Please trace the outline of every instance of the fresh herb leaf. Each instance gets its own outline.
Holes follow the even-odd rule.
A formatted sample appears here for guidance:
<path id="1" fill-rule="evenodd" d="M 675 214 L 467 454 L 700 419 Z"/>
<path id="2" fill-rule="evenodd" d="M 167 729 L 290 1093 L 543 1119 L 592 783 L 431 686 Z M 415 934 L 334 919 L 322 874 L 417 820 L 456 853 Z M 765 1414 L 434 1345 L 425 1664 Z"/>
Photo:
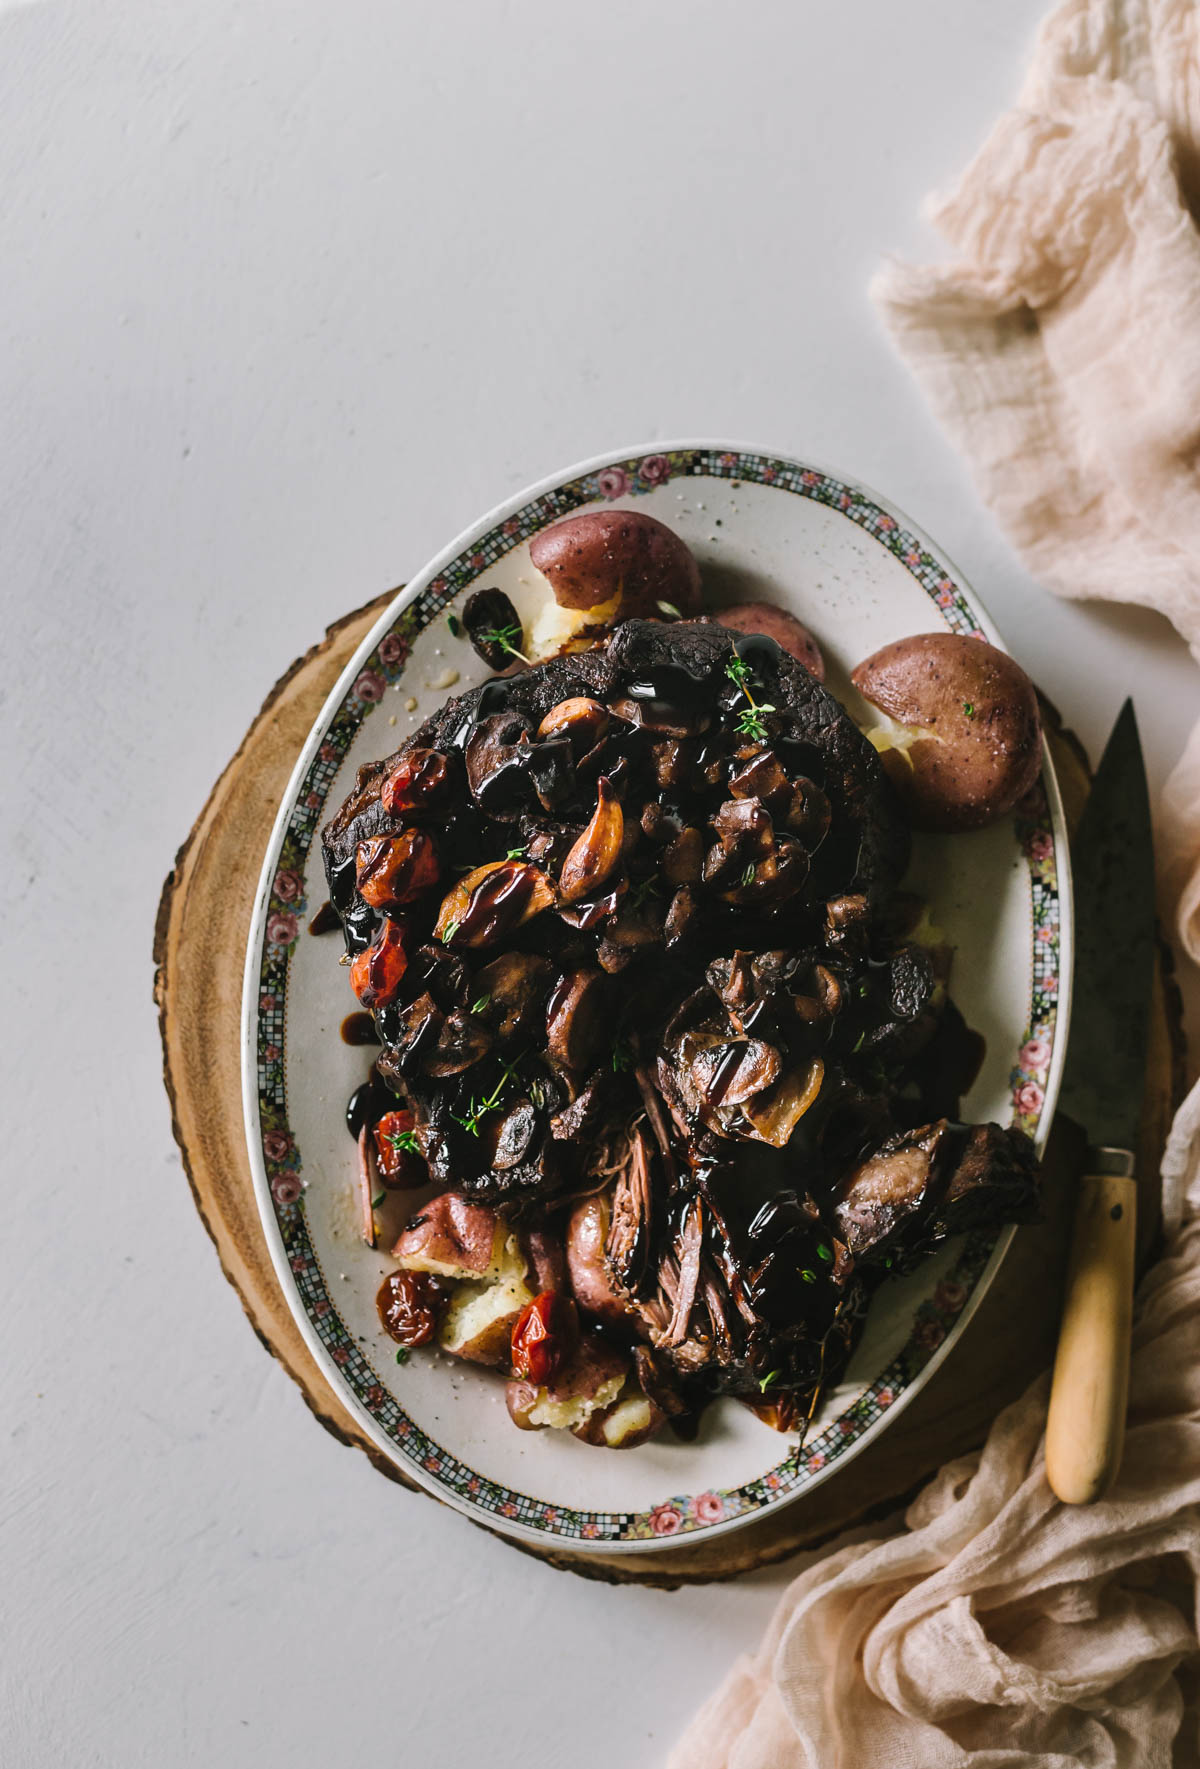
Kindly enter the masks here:
<path id="1" fill-rule="evenodd" d="M 759 1383 L 760 1391 L 764 1393 L 774 1384 L 782 1379 L 783 1372 L 778 1369 L 772 1369 L 767 1375 L 760 1379 Z"/>
<path id="2" fill-rule="evenodd" d="M 408 1348 L 403 1346 L 398 1346 L 395 1356 L 395 1360 L 398 1365 L 406 1365 L 410 1358 L 410 1352 Z"/>
<path id="3" fill-rule="evenodd" d="M 833 1256 L 832 1250 L 826 1243 L 819 1243 L 817 1247 L 817 1252 L 820 1259 L 825 1262 L 832 1262 Z"/>
<path id="4" fill-rule="evenodd" d="M 371 1209 L 375 1210 L 381 1207 L 385 1201 L 386 1197 L 386 1193 L 382 1192 L 371 1201 Z"/>
<path id="5" fill-rule="evenodd" d="M 461 623 L 455 614 L 449 613 L 446 617 L 446 624 L 452 636 L 456 637 L 460 636 L 461 630 Z"/>
<path id="6" fill-rule="evenodd" d="M 492 998 L 490 994 L 485 994 L 472 1004 L 470 1011 L 472 1015 L 476 1015 L 484 1011 L 490 1003 Z"/>
<path id="7" fill-rule="evenodd" d="M 625 1072 L 632 1066 L 633 1056 L 631 1047 L 627 1039 L 619 1037 L 614 1040 L 612 1048 L 611 1061 L 613 1071 L 619 1073 Z"/>
<path id="8" fill-rule="evenodd" d="M 817 1282 L 817 1273 L 810 1268 L 803 1268 L 799 1274 L 801 1278 L 805 1283 L 812 1284 Z"/>
<path id="9" fill-rule="evenodd" d="M 498 646 L 504 653 L 528 663 L 529 659 L 518 647 L 516 643 L 522 636 L 520 624 L 508 623 L 507 625 L 483 631 L 478 635 L 479 643 Z"/>
<path id="10" fill-rule="evenodd" d="M 452 940 L 458 931 L 460 924 L 457 919 L 452 919 L 446 926 L 442 933 L 441 938 L 443 944 L 449 944 Z"/>
<path id="11" fill-rule="evenodd" d="M 524 859 L 526 851 L 525 846 L 521 845 L 510 849 L 505 853 L 505 861 L 511 861 Z"/>
<path id="12" fill-rule="evenodd" d="M 658 895 L 660 890 L 660 881 L 657 875 L 652 875 L 632 889 L 629 897 L 630 905 L 635 909 L 640 909 L 650 897 Z"/>
<path id="13" fill-rule="evenodd" d="M 681 611 L 672 603 L 662 600 L 658 600 L 656 604 L 657 608 L 665 615 L 670 618 L 677 619 L 682 619 Z"/>
<path id="14" fill-rule="evenodd" d="M 739 734 L 756 741 L 765 741 L 767 734 L 764 717 L 776 711 L 774 705 L 757 703 L 749 685 L 752 673 L 745 661 L 736 652 L 726 666 L 726 675 L 738 685 L 749 704 L 738 714 L 737 727 Z"/>
<path id="15" fill-rule="evenodd" d="M 483 1117 L 497 1106 L 515 1071 L 519 1058 L 505 1063 L 503 1071 L 492 1093 L 480 1101 L 474 1095 L 465 1114 L 451 1113 L 451 1115 L 468 1133 L 477 1137 L 480 1135 L 480 1122 Z"/>
<path id="16" fill-rule="evenodd" d="M 756 868 L 753 862 L 746 866 L 741 877 L 741 886 L 746 889 L 754 883 Z"/>
<path id="17" fill-rule="evenodd" d="M 969 719 L 973 719 L 975 715 L 975 708 L 973 703 L 965 701 L 962 703 L 965 716 Z"/>
<path id="18" fill-rule="evenodd" d="M 401 1132 L 387 1133 L 385 1137 L 394 1151 L 408 1153 L 420 1153 L 420 1147 L 416 1134 L 413 1130 L 406 1130 Z"/>

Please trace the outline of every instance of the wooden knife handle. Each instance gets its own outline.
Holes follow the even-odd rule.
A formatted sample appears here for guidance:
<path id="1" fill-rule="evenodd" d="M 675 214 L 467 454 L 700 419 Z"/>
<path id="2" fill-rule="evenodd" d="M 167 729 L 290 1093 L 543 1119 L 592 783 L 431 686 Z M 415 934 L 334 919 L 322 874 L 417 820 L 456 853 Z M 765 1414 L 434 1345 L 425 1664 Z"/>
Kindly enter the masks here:
<path id="1" fill-rule="evenodd" d="M 1066 1504 L 1089 1504 L 1103 1497 L 1113 1482 L 1121 1460 L 1128 1396 L 1136 1218 L 1136 1184 L 1132 1174 L 1132 1158 L 1119 1151 L 1094 1151 L 1103 1155 L 1103 1165 L 1124 1166 L 1125 1173 L 1089 1173 L 1081 1180 L 1046 1430 L 1046 1473 L 1054 1493 Z"/>

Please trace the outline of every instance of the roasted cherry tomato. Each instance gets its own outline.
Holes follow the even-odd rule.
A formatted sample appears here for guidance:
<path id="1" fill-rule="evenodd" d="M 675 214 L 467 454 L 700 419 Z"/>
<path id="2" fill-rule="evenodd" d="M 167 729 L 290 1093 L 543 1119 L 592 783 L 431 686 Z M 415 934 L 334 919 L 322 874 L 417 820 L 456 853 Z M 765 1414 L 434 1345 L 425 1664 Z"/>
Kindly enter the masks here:
<path id="1" fill-rule="evenodd" d="M 438 882 L 439 872 L 436 849 L 432 838 L 422 831 L 411 828 L 394 837 L 382 836 L 359 842 L 356 852 L 356 882 L 359 893 L 367 903 L 378 909 L 393 909 L 412 902 L 424 891 Z"/>
<path id="2" fill-rule="evenodd" d="M 404 942 L 404 930 L 398 923 L 387 921 L 374 942 L 354 959 L 350 969 L 351 984 L 363 1007 L 370 1011 L 385 1005 L 394 998 L 403 979 L 408 962 Z"/>
<path id="3" fill-rule="evenodd" d="M 401 1345 L 415 1347 L 430 1343 L 437 1328 L 436 1297 L 430 1280 L 426 1274 L 400 1270 L 387 1275 L 377 1295 L 377 1307 L 381 1323 L 386 1333 Z"/>
<path id="4" fill-rule="evenodd" d="M 523 1308 L 513 1328 L 511 1350 L 512 1367 L 515 1376 L 539 1386 L 548 1386 L 561 1369 L 570 1351 L 574 1325 L 568 1304 L 558 1291 L 548 1290 L 541 1293 Z"/>
<path id="5" fill-rule="evenodd" d="M 418 1187 L 428 1182 L 428 1173 L 415 1132 L 415 1117 L 409 1110 L 395 1110 L 389 1112 L 374 1125 L 373 1133 L 378 1173 L 384 1186 L 390 1189 Z"/>
<path id="6" fill-rule="evenodd" d="M 391 816 L 417 815 L 432 810 L 443 797 L 450 783 L 450 765 L 446 756 L 436 750 L 416 748 L 399 761 L 382 783 L 380 796 L 383 809 Z"/>

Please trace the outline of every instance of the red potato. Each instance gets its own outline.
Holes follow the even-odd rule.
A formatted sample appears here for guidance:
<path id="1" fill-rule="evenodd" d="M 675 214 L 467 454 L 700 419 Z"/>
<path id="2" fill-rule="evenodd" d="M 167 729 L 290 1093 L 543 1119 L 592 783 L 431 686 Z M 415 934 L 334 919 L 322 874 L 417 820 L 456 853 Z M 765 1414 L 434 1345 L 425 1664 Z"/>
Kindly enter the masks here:
<path id="1" fill-rule="evenodd" d="M 445 1193 L 433 1198 L 406 1227 L 392 1249 L 392 1255 L 403 1268 L 433 1275 L 484 1282 L 497 1282 L 505 1272 L 506 1250 L 510 1232 L 495 1210 L 454 1193 Z"/>
<path id="2" fill-rule="evenodd" d="M 525 1262 L 526 1282 L 535 1293 L 548 1290 L 563 1291 L 567 1290 L 567 1268 L 561 1237 L 544 1227 L 523 1225 L 521 1229 L 521 1244 Z"/>
<path id="3" fill-rule="evenodd" d="M 718 623 L 732 631 L 762 634 L 772 639 L 819 681 L 825 681 L 825 663 L 817 642 L 809 630 L 789 611 L 764 602 L 750 602 L 720 609 L 714 616 Z"/>
<path id="4" fill-rule="evenodd" d="M 610 1195 L 605 1191 L 580 1200 L 575 1206 L 568 1223 L 566 1243 L 567 1266 L 574 1295 L 580 1307 L 596 1319 L 613 1325 L 626 1323 L 628 1319 L 626 1305 L 611 1283 L 605 1258 L 605 1248 L 610 1224 Z"/>
<path id="5" fill-rule="evenodd" d="M 631 1449 L 645 1443 L 662 1425 L 666 1414 L 641 1390 L 627 1388 L 611 1406 L 594 1412 L 580 1425 L 573 1428 L 573 1435 L 591 1445 L 613 1449 Z"/>
<path id="6" fill-rule="evenodd" d="M 513 1330 L 524 1310 L 535 1299 L 525 1280 L 523 1256 L 514 1250 L 513 1262 L 498 1281 L 484 1284 L 465 1282 L 454 1285 L 437 1333 L 439 1347 L 452 1355 L 472 1362 L 508 1368 Z"/>
<path id="7" fill-rule="evenodd" d="M 530 544 L 530 561 L 548 580 L 559 605 L 566 608 L 586 611 L 620 598 L 612 618 L 654 617 L 662 612 L 658 605 L 663 602 L 686 618 L 700 609 L 700 579 L 696 561 L 681 538 L 657 519 L 632 510 L 587 511 L 557 523 L 539 533 Z"/>
<path id="8" fill-rule="evenodd" d="M 598 1337 L 585 1335 L 569 1362 L 547 1387 L 516 1379 L 506 1385 L 506 1403 L 510 1416 L 520 1429 L 533 1430 L 547 1428 L 572 1429 L 585 1424 L 593 1414 L 606 1410 L 616 1402 L 629 1375 L 629 1361 Z"/>
<path id="9" fill-rule="evenodd" d="M 981 640 L 943 632 L 909 637 L 885 646 L 854 669 L 851 680 L 867 701 L 905 729 L 894 736 L 886 730 L 870 734 L 916 828 L 957 833 L 986 827 L 1006 815 L 1036 782 L 1041 762 L 1041 733 L 1036 691 L 1028 676 L 1010 656 Z"/>

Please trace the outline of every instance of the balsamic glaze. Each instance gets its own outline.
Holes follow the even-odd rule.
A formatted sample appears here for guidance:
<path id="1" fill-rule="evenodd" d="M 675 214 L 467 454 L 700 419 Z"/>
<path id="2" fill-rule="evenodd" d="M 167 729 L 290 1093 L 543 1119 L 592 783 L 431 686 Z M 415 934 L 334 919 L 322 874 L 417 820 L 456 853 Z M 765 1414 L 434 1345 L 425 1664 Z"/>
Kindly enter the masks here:
<path id="1" fill-rule="evenodd" d="M 346 1110 L 346 1124 L 350 1135 L 356 1143 L 363 1128 L 377 1122 L 385 1113 L 394 1108 L 396 1101 L 393 1094 L 372 1069 L 371 1076 L 351 1094 Z"/>
<path id="2" fill-rule="evenodd" d="M 381 1041 L 372 1014 L 360 1010 L 347 1015 L 341 1023 L 340 1033 L 343 1043 L 353 1046 L 378 1045 Z"/>
<path id="3" fill-rule="evenodd" d="M 777 671 L 783 651 L 776 641 L 764 634 L 746 633 L 735 637 L 733 648 L 739 658 L 748 668 L 753 676 L 761 680 L 764 670 Z"/>
<path id="4" fill-rule="evenodd" d="M 309 920 L 308 931 L 310 935 L 319 936 L 340 929 L 341 920 L 331 901 L 325 900 L 318 908 Z"/>

